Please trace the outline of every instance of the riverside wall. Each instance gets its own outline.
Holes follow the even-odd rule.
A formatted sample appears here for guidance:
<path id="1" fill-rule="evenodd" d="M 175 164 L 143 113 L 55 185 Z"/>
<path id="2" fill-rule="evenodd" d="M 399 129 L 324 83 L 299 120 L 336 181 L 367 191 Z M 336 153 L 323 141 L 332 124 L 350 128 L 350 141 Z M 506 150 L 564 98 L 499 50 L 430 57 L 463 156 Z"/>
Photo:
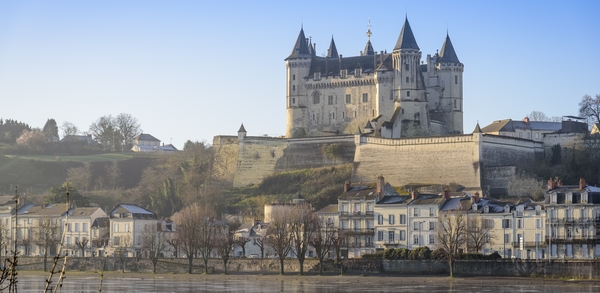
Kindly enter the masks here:
<path id="1" fill-rule="evenodd" d="M 562 261 L 506 260 L 456 260 L 454 271 L 457 276 L 482 276 L 560 278 L 585 279 L 600 279 L 600 261 Z M 448 263 L 444 261 L 428 260 L 391 260 L 369 259 L 346 259 L 342 261 L 344 273 L 416 275 L 444 275 L 449 274 Z M 67 271 L 85 271 L 89 272 L 112 271 L 118 271 L 152 273 L 153 267 L 152 263 L 149 259 L 128 258 L 122 259 L 111 257 L 70 257 L 67 261 Z M 233 258 L 228 262 L 228 273 L 234 274 L 238 272 L 251 273 L 280 273 L 279 259 L 268 258 L 262 259 L 243 259 Z M 173 259 L 164 258 L 157 262 L 157 273 L 187 273 L 188 265 L 188 260 L 183 258 Z M 18 270 L 31 270 L 40 271 L 44 269 L 43 258 L 33 257 L 20 257 Z M 289 273 L 297 273 L 299 269 L 298 259 L 285 259 L 284 264 L 284 272 Z M 318 259 L 305 259 L 304 271 L 308 273 L 315 273 L 319 271 L 319 264 Z M 223 263 L 221 259 L 209 259 L 209 272 L 216 273 L 223 273 Z M 324 265 L 324 273 L 340 273 L 340 267 L 331 260 L 325 260 Z M 193 259 L 193 273 L 204 273 L 204 265 L 202 259 Z M 47 265 L 48 271 L 52 265 L 52 259 L 49 257 Z M 63 267 L 61 262 L 58 267 Z"/>

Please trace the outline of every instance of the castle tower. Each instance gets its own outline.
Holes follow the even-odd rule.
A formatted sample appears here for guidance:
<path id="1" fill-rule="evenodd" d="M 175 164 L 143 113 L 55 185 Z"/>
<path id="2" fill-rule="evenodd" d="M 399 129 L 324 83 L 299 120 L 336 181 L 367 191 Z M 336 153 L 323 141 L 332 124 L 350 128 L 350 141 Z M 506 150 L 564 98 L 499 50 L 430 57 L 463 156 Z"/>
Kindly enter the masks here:
<path id="1" fill-rule="evenodd" d="M 416 41 L 407 18 L 406 18 L 392 55 L 392 59 L 394 71 L 393 95 L 396 100 L 400 100 L 402 127 L 402 131 L 408 131 L 425 133 L 429 131 L 429 122 L 426 91 L 420 64 L 421 56 L 421 51 Z M 412 132 L 411 136 L 416 134 Z"/>
<path id="2" fill-rule="evenodd" d="M 459 60 L 453 46 L 448 34 L 443 44 L 436 66 L 442 83 L 443 89 L 440 99 L 441 104 L 446 110 L 446 121 L 450 133 L 463 134 L 463 77 L 464 65 Z"/>
<path id="3" fill-rule="evenodd" d="M 308 121 L 308 112 L 307 108 L 308 104 L 307 97 L 302 81 L 304 77 L 308 76 L 310 70 L 311 58 L 314 54 L 314 49 L 305 36 L 303 29 L 301 28 L 300 32 L 290 55 L 285 59 L 286 63 L 286 113 L 287 117 L 286 130 L 286 137 L 305 136 L 307 133 Z"/>

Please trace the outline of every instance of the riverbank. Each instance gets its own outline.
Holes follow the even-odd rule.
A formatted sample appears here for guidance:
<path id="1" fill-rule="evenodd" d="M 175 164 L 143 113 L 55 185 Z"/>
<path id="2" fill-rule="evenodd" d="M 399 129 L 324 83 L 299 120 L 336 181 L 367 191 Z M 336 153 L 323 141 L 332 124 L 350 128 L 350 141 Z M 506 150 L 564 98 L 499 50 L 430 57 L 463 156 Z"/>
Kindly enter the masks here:
<path id="1" fill-rule="evenodd" d="M 294 272 L 290 272 L 283 275 L 272 273 L 261 274 L 241 272 L 226 275 L 217 273 L 213 274 L 203 274 L 147 273 L 127 272 L 123 273 L 111 271 L 102 273 L 98 272 L 67 272 L 66 279 L 84 279 L 88 282 L 96 282 L 99 286 L 101 281 L 105 282 L 128 279 L 135 280 L 152 280 L 156 282 L 163 280 L 167 281 L 212 282 L 242 281 L 246 280 L 266 282 L 274 281 L 281 282 L 305 282 L 329 284 L 339 282 L 350 283 L 355 282 L 363 284 L 368 283 L 375 285 L 379 284 L 394 285 L 420 284 L 424 285 L 431 284 L 450 284 L 475 286 L 530 285 L 561 286 L 582 284 L 596 286 L 600 286 L 600 280 L 560 279 L 551 279 L 520 277 L 498 277 L 460 276 L 452 278 L 440 275 L 416 275 L 372 274 L 363 275 L 355 274 L 348 274 L 341 276 L 331 272 L 320 276 L 315 273 L 308 273 L 301 276 Z M 19 277 L 30 278 L 39 278 L 43 281 L 50 275 L 46 272 L 36 271 L 19 271 Z M 58 274 L 53 276 L 54 280 L 58 280 Z"/>

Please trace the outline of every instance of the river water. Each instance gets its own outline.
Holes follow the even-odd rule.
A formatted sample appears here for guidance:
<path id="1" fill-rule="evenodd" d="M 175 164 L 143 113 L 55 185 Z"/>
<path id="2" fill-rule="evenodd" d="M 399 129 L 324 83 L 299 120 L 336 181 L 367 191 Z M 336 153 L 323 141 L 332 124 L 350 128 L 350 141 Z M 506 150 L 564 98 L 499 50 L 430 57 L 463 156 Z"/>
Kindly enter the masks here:
<path id="1" fill-rule="evenodd" d="M 417 293 L 452 292 L 509 292 L 514 293 L 521 292 L 525 293 L 544 292 L 600 292 L 600 282 L 543 282 L 534 279 L 533 284 L 527 284 L 527 279 L 520 279 L 520 284 L 507 278 L 492 281 L 488 279 L 477 283 L 476 278 L 472 278 L 465 282 L 458 280 L 446 279 L 441 281 L 438 276 L 436 281 L 425 281 L 423 276 L 416 281 L 409 277 L 391 278 L 348 277 L 330 278 L 319 280 L 318 277 L 301 279 L 295 279 L 291 277 L 284 278 L 244 275 L 227 279 L 223 278 L 214 278 L 190 280 L 179 280 L 164 278 L 127 278 L 103 280 L 101 292 L 233 292 L 239 293 L 246 292 L 313 292 L 317 293 L 334 292 L 413 292 Z M 71 275 L 64 280 L 61 292 L 99 292 L 100 284 L 98 277 L 83 277 Z M 18 284 L 18 292 L 42 292 L 45 287 L 44 281 L 38 277 L 20 276 Z"/>

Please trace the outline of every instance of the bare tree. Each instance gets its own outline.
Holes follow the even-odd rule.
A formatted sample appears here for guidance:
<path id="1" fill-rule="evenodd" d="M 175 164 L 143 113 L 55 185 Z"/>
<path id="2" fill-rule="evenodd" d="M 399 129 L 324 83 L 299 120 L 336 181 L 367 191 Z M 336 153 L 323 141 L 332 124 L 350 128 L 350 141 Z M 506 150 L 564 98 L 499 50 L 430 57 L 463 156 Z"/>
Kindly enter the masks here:
<path id="1" fill-rule="evenodd" d="M 218 223 L 214 222 L 214 212 L 207 208 L 197 204 L 193 204 L 185 208 L 180 211 L 173 216 L 173 220 L 177 223 L 178 241 L 183 251 L 188 259 L 188 273 L 192 273 L 192 265 L 193 259 L 196 255 L 200 255 L 204 261 L 205 267 L 205 273 L 208 273 L 208 260 L 214 247 L 215 236 Z"/>
<path id="2" fill-rule="evenodd" d="M 493 221 L 486 219 L 479 216 L 469 218 L 468 224 L 468 228 L 466 229 L 467 243 L 467 247 L 475 249 L 476 253 L 480 253 L 481 249 L 487 244 L 493 243 L 494 238 L 494 234 L 492 233 L 493 225 L 492 227 Z"/>
<path id="3" fill-rule="evenodd" d="M 95 140 L 99 142 L 105 150 L 116 150 L 117 145 L 120 145 L 121 138 L 115 122 L 112 116 L 108 115 L 109 116 L 103 116 L 91 124 L 89 130 Z"/>
<path id="4" fill-rule="evenodd" d="M 179 258 L 180 242 L 178 238 L 173 238 L 171 239 L 167 239 L 166 241 L 169 245 L 173 247 L 174 255 L 175 258 Z"/>
<path id="5" fill-rule="evenodd" d="M 70 136 L 75 135 L 79 132 L 79 129 L 73 123 L 65 121 L 62 125 L 61 128 L 61 129 L 63 132 L 63 138 Z"/>
<path id="6" fill-rule="evenodd" d="M 11 236 L 9 231 L 9 227 L 2 221 L 0 221 L 0 259 L 2 259 L 2 252 L 4 251 L 8 252 L 9 250 L 9 245 L 11 241 Z"/>
<path id="7" fill-rule="evenodd" d="M 215 237 L 215 249 L 217 253 L 221 258 L 223 262 L 224 270 L 224 274 L 227 274 L 227 267 L 230 256 L 234 246 L 234 242 L 233 233 L 229 232 L 229 229 L 224 225 L 218 227 Z"/>
<path id="8" fill-rule="evenodd" d="M 438 240 L 438 247 L 449 265 L 450 278 L 454 276 L 454 264 L 459 254 L 459 250 L 466 242 L 466 223 L 464 215 L 461 213 L 454 214 L 448 213 L 444 213 L 439 215 L 438 222 L 437 236 Z"/>
<path id="9" fill-rule="evenodd" d="M 104 249 L 108 246 L 109 242 L 109 238 L 101 237 L 96 238 L 92 239 L 91 243 L 92 247 L 99 249 Z"/>
<path id="10" fill-rule="evenodd" d="M 587 118 L 590 124 L 599 123 L 600 121 L 600 94 L 598 94 L 593 98 L 589 95 L 585 94 L 579 104 L 579 115 Z"/>
<path id="11" fill-rule="evenodd" d="M 268 242 L 277 255 L 280 261 L 280 274 L 284 275 L 284 260 L 291 251 L 293 247 L 293 238 L 291 234 L 288 230 L 288 228 L 291 223 L 291 218 L 287 209 L 277 209 L 272 213 L 272 217 L 267 232 Z"/>
<path id="12" fill-rule="evenodd" d="M 291 220 L 288 228 L 292 239 L 293 251 L 298 260 L 300 268 L 299 275 L 303 275 L 303 265 L 306 258 L 306 254 L 309 248 L 309 243 L 312 238 L 315 230 L 313 226 L 315 224 L 310 206 L 302 204 L 303 205 L 295 205 L 293 208 L 289 209 Z"/>
<path id="13" fill-rule="evenodd" d="M 60 242 L 60 224 L 57 223 L 57 219 L 45 218 L 47 219 L 39 219 L 38 225 L 35 228 L 35 239 L 34 243 L 39 246 L 43 248 L 44 252 L 44 271 L 48 270 L 47 269 L 47 257 L 50 249 L 55 249 L 57 244 Z"/>
<path id="14" fill-rule="evenodd" d="M 131 235 L 127 235 L 125 236 L 119 237 L 117 243 L 114 244 L 115 248 L 115 256 L 119 259 L 121 266 L 122 273 L 124 273 L 125 268 L 124 263 L 128 253 L 129 248 L 132 246 L 132 242 Z"/>
<path id="15" fill-rule="evenodd" d="M 130 114 L 124 113 L 120 113 L 115 119 L 114 123 L 120 134 L 121 142 L 121 150 L 130 149 L 130 145 L 132 144 L 134 138 L 139 135 L 142 131 L 140 127 L 141 127 L 136 118 Z"/>
<path id="16" fill-rule="evenodd" d="M 106 167 L 107 179 L 111 190 L 115 190 L 117 187 L 119 183 L 119 179 L 121 178 L 121 172 L 117 161 L 113 161 L 108 165 Z"/>
<path id="17" fill-rule="evenodd" d="M 234 245 L 235 245 L 239 246 L 242 250 L 242 257 L 245 258 L 246 256 L 245 248 L 246 243 L 250 242 L 250 240 L 249 238 L 241 237 L 237 237 L 234 241 Z"/>
<path id="18" fill-rule="evenodd" d="M 159 230 L 157 225 L 150 225 L 150 228 L 142 232 L 142 249 L 144 252 L 152 262 L 153 266 L 153 273 L 156 273 L 156 268 L 159 258 L 162 256 L 163 252 L 168 244 L 162 232 Z"/>
<path id="19" fill-rule="evenodd" d="M 528 118 L 532 121 L 549 121 L 550 119 L 550 118 L 546 116 L 543 112 L 539 111 L 532 111 L 528 116 Z"/>
<path id="20" fill-rule="evenodd" d="M 81 250 L 81 256 L 84 257 L 85 257 L 85 250 L 89 242 L 89 239 L 85 237 L 82 237 L 79 241 L 79 239 L 75 241 L 75 245 Z"/>
<path id="21" fill-rule="evenodd" d="M 204 206 L 202 216 L 198 219 L 199 223 L 198 252 L 204 263 L 204 273 L 207 274 L 209 273 L 208 266 L 208 262 L 215 247 L 216 241 L 217 231 L 220 229 L 224 229 L 225 224 L 219 221 L 215 221 L 215 216 L 213 211 L 205 207 Z"/>
<path id="22" fill-rule="evenodd" d="M 259 247 L 261 254 L 261 259 L 265 258 L 264 257 L 264 253 L 267 247 L 268 243 L 268 238 L 266 237 L 259 237 L 255 238 L 255 240 L 256 245 Z"/>
<path id="23" fill-rule="evenodd" d="M 317 257 L 319 260 L 319 275 L 322 275 L 323 271 L 323 262 L 324 258 L 328 255 L 332 247 L 332 240 L 335 234 L 335 231 L 333 223 L 329 223 L 322 218 L 316 217 L 312 226 L 315 230 L 309 243 L 315 250 Z"/>
<path id="24" fill-rule="evenodd" d="M 92 177 L 92 173 L 91 166 L 90 162 L 85 162 L 83 167 L 71 168 L 67 169 L 67 182 L 72 182 L 78 189 L 83 190 L 87 192 L 91 184 Z"/>

